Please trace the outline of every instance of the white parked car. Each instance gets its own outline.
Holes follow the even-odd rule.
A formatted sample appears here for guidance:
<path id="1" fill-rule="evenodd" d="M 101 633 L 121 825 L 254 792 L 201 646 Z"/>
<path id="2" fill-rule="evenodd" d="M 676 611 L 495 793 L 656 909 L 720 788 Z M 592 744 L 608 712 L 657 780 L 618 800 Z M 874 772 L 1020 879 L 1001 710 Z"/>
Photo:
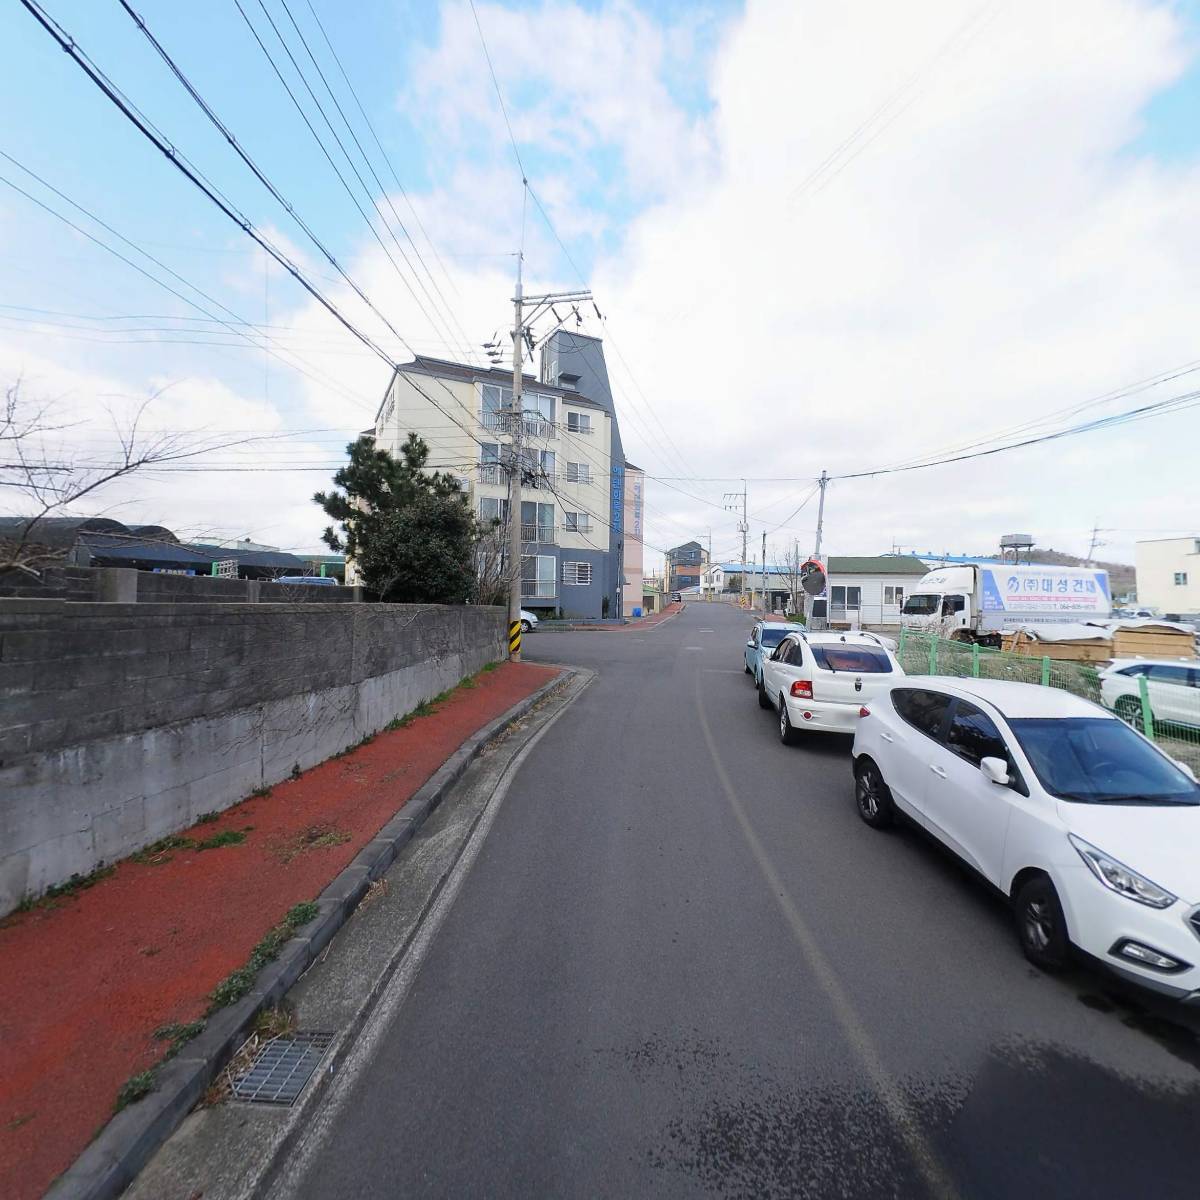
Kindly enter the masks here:
<path id="1" fill-rule="evenodd" d="M 920 677 L 904 680 L 878 694 L 858 724 L 852 755 L 859 815 L 872 828 L 887 826 L 900 811 L 945 845 L 1012 902 L 1020 944 L 1031 962 L 1050 970 L 1064 965 L 1072 944 L 1124 977 L 1181 1000 L 1200 1001 L 1200 804 L 1200 789 L 1192 773 L 1123 721 L 1098 706 L 1060 690 L 1017 682 Z"/>
<path id="2" fill-rule="evenodd" d="M 1127 721 L 1140 726 L 1144 715 L 1138 676 L 1146 676 L 1147 696 L 1152 717 L 1157 721 L 1200 727 L 1200 663 L 1176 660 L 1118 659 L 1100 672 L 1101 696 L 1103 703 Z"/>
<path id="3" fill-rule="evenodd" d="M 758 684 L 763 660 L 790 633 L 803 634 L 804 627 L 793 623 L 770 619 L 756 620 L 744 650 L 744 662 L 745 672 L 752 676 L 754 684 Z"/>
<path id="4" fill-rule="evenodd" d="M 788 634 L 762 661 L 757 696 L 761 707 L 778 709 L 780 739 L 786 744 L 796 744 L 805 729 L 849 733 L 854 731 L 862 705 L 903 671 L 893 654 L 873 634 L 822 632 Z"/>
<path id="5" fill-rule="evenodd" d="M 520 612 L 520 620 L 523 633 L 528 633 L 536 630 L 538 623 L 538 617 L 533 613 L 527 610 L 522 609 Z"/>

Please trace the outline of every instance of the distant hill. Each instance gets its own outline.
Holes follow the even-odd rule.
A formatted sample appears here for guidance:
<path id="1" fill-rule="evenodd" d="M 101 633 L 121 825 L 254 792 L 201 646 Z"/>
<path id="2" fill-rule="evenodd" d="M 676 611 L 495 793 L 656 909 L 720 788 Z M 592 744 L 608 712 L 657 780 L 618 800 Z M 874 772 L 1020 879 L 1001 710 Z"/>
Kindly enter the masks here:
<path id="1" fill-rule="evenodd" d="M 1135 568 L 1128 564 L 1096 560 L 1093 565 L 1108 572 L 1110 579 L 1110 588 L 1113 596 L 1121 596 L 1134 590 L 1136 585 L 1136 577 Z M 1087 561 L 1078 556 L 1050 549 L 1035 548 L 1028 555 L 1030 561 L 1045 563 L 1050 565 L 1081 566 Z"/>

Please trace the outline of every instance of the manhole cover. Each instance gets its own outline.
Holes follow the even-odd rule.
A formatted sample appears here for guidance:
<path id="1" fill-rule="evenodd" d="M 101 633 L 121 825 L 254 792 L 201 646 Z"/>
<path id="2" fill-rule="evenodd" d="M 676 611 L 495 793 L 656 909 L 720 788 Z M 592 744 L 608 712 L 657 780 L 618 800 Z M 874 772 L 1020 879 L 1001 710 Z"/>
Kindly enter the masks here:
<path id="1" fill-rule="evenodd" d="M 325 1032 L 304 1032 L 274 1038 L 262 1047 L 249 1066 L 236 1077 L 231 1085 L 234 1099 L 249 1102 L 289 1106 L 295 1101 L 313 1075 L 318 1065 L 332 1042 L 332 1034 Z"/>

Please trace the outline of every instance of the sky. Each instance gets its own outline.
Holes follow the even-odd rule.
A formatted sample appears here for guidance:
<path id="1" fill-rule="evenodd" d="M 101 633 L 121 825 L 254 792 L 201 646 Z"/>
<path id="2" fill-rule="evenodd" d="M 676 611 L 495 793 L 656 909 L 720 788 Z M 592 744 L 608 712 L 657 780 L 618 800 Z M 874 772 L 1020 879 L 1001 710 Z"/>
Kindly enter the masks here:
<path id="1" fill-rule="evenodd" d="M 374 355 L 139 134 L 18 2 L 0 8 L 0 110 L 16 115 L 0 133 L 0 372 L 28 407 L 49 408 L 41 448 L 82 472 L 112 457 L 116 428 L 173 440 L 188 456 L 109 486 L 79 509 L 204 537 L 240 537 L 301 550 L 317 548 L 324 518 L 310 496 L 327 483 L 349 440 L 371 424 L 394 362 L 422 353 L 468 360 L 508 322 L 518 247 L 529 291 L 591 287 L 600 311 L 583 328 L 604 338 L 627 456 L 647 471 L 646 560 L 695 537 L 723 560 L 741 556 L 728 494 L 747 488 L 751 554 L 813 549 L 816 476 L 827 470 L 824 553 L 869 554 L 901 549 L 991 553 L 1003 533 L 1032 532 L 1040 545 L 1084 554 L 1098 526 L 1099 556 L 1131 562 L 1136 539 L 1200 532 L 1196 405 L 952 464 L 882 475 L 873 471 L 1000 447 L 1200 390 L 1200 0 L 1004 0 L 671 2 L 475 3 L 516 145 L 515 154 L 470 5 L 456 0 L 213 0 L 205 5 L 143 0 L 129 4 L 287 204 L 272 196 L 200 111 L 118 0 L 44 0 L 43 11 L 223 197 L 384 353 Z M 4 488 L 0 506 L 20 509 L 20 490 Z M 332 139 L 325 116 L 350 151 L 353 170 Z M 522 169 L 538 202 L 523 202 Z M 372 303 L 364 305 L 329 256 Z"/>

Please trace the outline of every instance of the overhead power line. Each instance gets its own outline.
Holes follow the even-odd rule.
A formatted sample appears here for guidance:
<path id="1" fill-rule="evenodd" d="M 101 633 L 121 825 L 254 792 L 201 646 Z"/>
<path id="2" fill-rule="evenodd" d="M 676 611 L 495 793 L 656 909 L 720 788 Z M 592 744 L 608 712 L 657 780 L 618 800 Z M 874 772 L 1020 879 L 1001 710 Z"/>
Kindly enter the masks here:
<path id="1" fill-rule="evenodd" d="M 310 295 L 356 338 L 366 346 L 394 372 L 399 369 L 399 364 L 368 335 L 360 329 L 277 247 L 243 214 L 193 167 L 183 154 L 142 116 L 63 28 L 47 14 L 37 0 L 19 0 L 93 83 L 151 144 L 228 218 L 291 274 Z M 406 348 L 407 341 L 335 261 L 331 260 L 358 296 L 384 323 Z M 418 384 L 409 379 L 411 386 L 476 443 L 482 445 L 478 437 Z M 443 389 L 453 398 L 453 394 L 443 382 Z"/>
<path id="2" fill-rule="evenodd" d="M 263 350 L 314 382 L 340 392 L 344 397 L 369 409 L 367 402 L 351 393 L 329 377 L 321 378 L 322 373 L 304 360 L 285 350 L 281 353 L 270 347 L 280 344 L 268 334 L 261 334 L 262 342 L 257 341 L 240 326 L 248 326 L 238 315 L 166 265 L 9 154 L 0 149 L 0 156 L 12 164 L 149 261 L 217 308 L 229 314 L 231 319 L 226 320 L 164 281 L 104 241 L 6 177 L 0 175 L 0 181 L 32 202 L 38 207 L 185 303 L 248 342 L 254 349 Z"/>
<path id="3" fill-rule="evenodd" d="M 1119 413 L 1086 422 L 1050 433 L 986 449 L 906 466 L 892 467 L 830 476 L 830 479 L 847 480 L 910 472 L 985 457 L 1135 421 L 1173 411 L 1179 411 L 1200 405 L 1200 389 Z"/>

